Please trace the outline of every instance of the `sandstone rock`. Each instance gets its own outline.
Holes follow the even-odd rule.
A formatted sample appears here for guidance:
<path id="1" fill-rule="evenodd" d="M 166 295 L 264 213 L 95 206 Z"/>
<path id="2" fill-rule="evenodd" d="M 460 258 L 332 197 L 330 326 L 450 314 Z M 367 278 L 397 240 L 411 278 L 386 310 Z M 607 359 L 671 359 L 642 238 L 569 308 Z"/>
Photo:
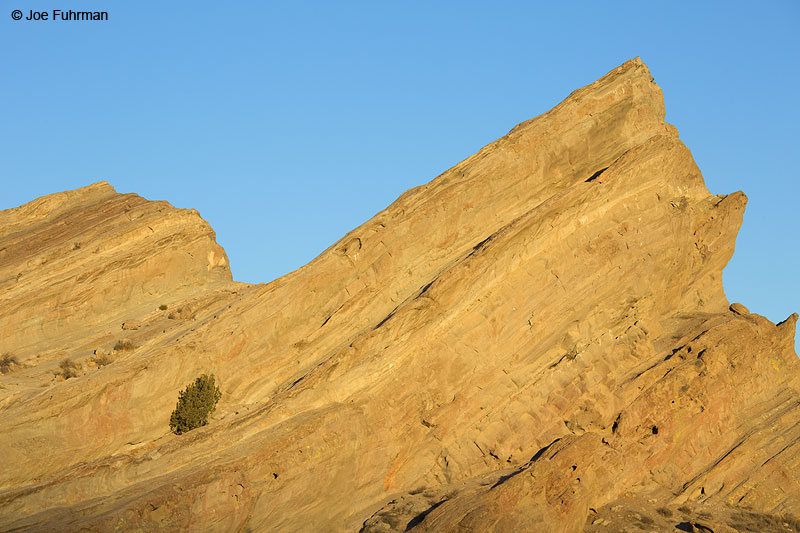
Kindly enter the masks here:
<path id="1" fill-rule="evenodd" d="M 750 314 L 750 313 L 749 309 L 740 303 L 732 303 L 730 306 L 730 310 L 736 314 L 745 316 Z"/>
<path id="2" fill-rule="evenodd" d="M 0 445 L 7 457 L 0 475 L 0 529 L 261 531 L 356 530 L 519 530 L 586 531 L 663 530 L 681 523 L 730 527 L 790 523 L 800 514 L 800 374 L 793 341 L 797 314 L 778 325 L 727 303 L 721 272 L 731 256 L 746 201 L 744 194 L 712 195 L 674 127 L 665 123 L 662 95 L 643 62 L 635 58 L 574 93 L 550 112 L 528 121 L 427 184 L 413 189 L 304 267 L 266 285 L 233 284 L 224 253 L 198 214 L 115 192 L 106 183 L 46 197 L 0 214 L 0 328 L 4 350 L 22 354 L 33 364 L 0 379 Z M 167 426 L 180 390 L 201 373 L 214 373 L 223 395 L 211 424 L 178 437 Z M 43 381 L 58 357 L 87 358 L 93 347 L 113 345 L 128 320 L 140 326 L 124 333 L 137 348 L 79 377 L 52 384 Z"/>
<path id="3" fill-rule="evenodd" d="M 20 352 L 37 353 L 50 343 L 59 344 L 66 337 L 89 336 L 99 327 L 114 321 L 120 324 L 159 298 L 180 299 L 205 288 L 219 286 L 232 280 L 227 262 L 216 259 L 225 253 L 214 241 L 214 233 L 195 211 L 175 209 L 165 202 L 149 202 L 134 194 L 117 194 L 107 182 L 101 182 L 85 188 L 51 195 L 14 209 L 0 212 L 0 249 L 5 250 L 0 268 L 0 334 L 5 344 L 19 347 Z"/>

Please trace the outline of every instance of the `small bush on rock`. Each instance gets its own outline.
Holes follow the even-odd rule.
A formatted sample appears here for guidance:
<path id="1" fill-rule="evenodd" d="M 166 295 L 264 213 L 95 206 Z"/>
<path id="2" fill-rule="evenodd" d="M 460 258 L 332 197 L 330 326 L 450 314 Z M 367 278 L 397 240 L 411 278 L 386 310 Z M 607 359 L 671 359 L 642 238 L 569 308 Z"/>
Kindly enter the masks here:
<path id="1" fill-rule="evenodd" d="M 98 367 L 102 367 L 112 363 L 113 359 L 107 354 L 97 354 L 90 360 Z"/>
<path id="2" fill-rule="evenodd" d="M 59 366 L 61 370 L 57 375 L 62 376 L 65 380 L 67 379 L 74 378 L 78 376 L 78 372 L 79 366 L 68 357 L 60 362 Z"/>
<path id="3" fill-rule="evenodd" d="M 12 367 L 20 365 L 18 359 L 14 356 L 6 352 L 0 359 L 0 373 L 5 374 L 11 371 Z"/>
<path id="4" fill-rule="evenodd" d="M 116 344 L 114 345 L 113 350 L 116 351 L 128 351 L 132 350 L 136 348 L 132 341 L 125 339 L 127 340 L 118 340 Z"/>
<path id="5" fill-rule="evenodd" d="M 172 413 L 170 420 L 170 428 L 174 433 L 179 435 L 199 427 L 207 425 L 209 416 L 213 413 L 221 396 L 220 390 L 216 386 L 213 374 L 210 376 L 203 374 L 181 392 L 175 409 Z"/>

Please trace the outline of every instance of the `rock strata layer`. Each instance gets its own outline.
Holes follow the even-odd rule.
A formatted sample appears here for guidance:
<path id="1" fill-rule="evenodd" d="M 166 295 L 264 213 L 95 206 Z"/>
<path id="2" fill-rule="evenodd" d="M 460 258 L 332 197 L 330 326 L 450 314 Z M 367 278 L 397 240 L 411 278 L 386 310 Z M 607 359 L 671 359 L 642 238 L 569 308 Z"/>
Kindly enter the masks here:
<path id="1" fill-rule="evenodd" d="M 794 348 L 796 313 L 778 326 L 725 298 L 720 274 L 731 257 L 746 202 L 745 194 L 712 195 L 674 127 L 666 123 L 662 93 L 638 57 L 571 95 L 552 110 L 527 122 L 425 185 L 411 190 L 304 267 L 264 286 L 233 283 L 225 254 L 199 214 L 116 192 L 106 183 L 45 197 L 0 215 L 0 351 L 17 357 L 0 378 L 0 447 L 7 456 L 0 474 L 0 530 L 365 531 L 409 530 L 540 531 L 668 530 L 674 526 L 745 531 L 800 528 L 800 370 Z M 168 422 L 179 390 L 201 373 L 214 373 L 224 395 L 209 425 L 180 436 L 169 434 Z M 65 358 L 76 366 L 67 380 Z"/>

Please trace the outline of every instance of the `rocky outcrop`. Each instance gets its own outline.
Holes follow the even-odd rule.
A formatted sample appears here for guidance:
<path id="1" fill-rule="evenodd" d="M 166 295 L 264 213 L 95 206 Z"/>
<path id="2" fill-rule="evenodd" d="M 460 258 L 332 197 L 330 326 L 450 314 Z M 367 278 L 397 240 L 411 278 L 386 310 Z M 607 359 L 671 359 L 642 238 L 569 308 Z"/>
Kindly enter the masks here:
<path id="1" fill-rule="evenodd" d="M 49 195 L 17 208 L 0 212 L 0 330 L 5 346 L 23 352 L 35 352 L 40 344 L 88 335 L 100 325 L 123 320 L 132 313 L 139 314 L 154 303 L 179 300 L 191 293 L 232 280 L 225 252 L 215 241 L 214 232 L 196 211 L 175 209 L 165 202 L 150 202 L 134 194 L 117 194 L 107 182 L 101 182 L 77 190 Z"/>
<path id="2" fill-rule="evenodd" d="M 0 214 L 0 312 L 4 351 L 18 354 L 24 367 L 0 377 L 0 443 L 8 459 L 0 477 L 0 527 L 33 529 L 356 530 L 541 530 L 662 529 L 683 523 L 742 529 L 757 524 L 790 528 L 799 514 L 800 376 L 793 341 L 797 314 L 777 326 L 725 298 L 720 273 L 731 257 L 746 201 L 744 194 L 712 195 L 674 127 L 664 122 L 663 95 L 639 59 L 629 61 L 423 186 L 410 191 L 299 270 L 264 286 L 232 283 L 224 253 L 198 215 L 112 191 L 107 183 L 48 197 Z M 170 435 L 167 424 L 179 390 L 203 371 L 215 374 L 224 394 L 211 425 L 180 436 Z M 54 364 L 66 353 L 81 365 L 79 376 L 61 381 L 52 377 Z M 113 355 L 113 362 L 91 366 L 97 349 Z M 133 348 L 113 350 L 122 338 Z"/>

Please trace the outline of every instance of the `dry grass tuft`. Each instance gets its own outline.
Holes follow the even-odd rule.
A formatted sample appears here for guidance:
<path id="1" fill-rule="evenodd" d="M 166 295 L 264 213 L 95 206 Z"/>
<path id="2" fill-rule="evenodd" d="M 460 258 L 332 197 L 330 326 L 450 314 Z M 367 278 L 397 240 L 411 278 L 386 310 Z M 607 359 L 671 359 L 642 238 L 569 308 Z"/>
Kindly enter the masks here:
<path id="1" fill-rule="evenodd" d="M 60 362 L 59 367 L 60 371 L 56 374 L 62 376 L 65 380 L 67 379 L 74 378 L 78 376 L 79 365 L 70 359 L 66 358 Z"/>
<path id="2" fill-rule="evenodd" d="M 91 360 L 97 367 L 101 367 L 110 364 L 114 361 L 109 355 L 105 354 L 100 354 L 94 356 Z"/>
<path id="3" fill-rule="evenodd" d="M 5 353 L 0 359 L 0 373 L 5 374 L 10 372 L 14 366 L 19 366 L 20 364 L 17 358 L 9 353 Z"/>
<path id="4" fill-rule="evenodd" d="M 116 344 L 114 345 L 113 350 L 118 352 L 121 351 L 130 351 L 135 349 L 137 347 L 129 340 L 118 340 Z"/>
<path id="5" fill-rule="evenodd" d="M 777 531 L 800 532 L 800 519 L 794 517 L 789 515 L 775 515 L 751 512 L 740 512 L 733 516 L 728 525 L 735 529 L 747 531 Z"/>

